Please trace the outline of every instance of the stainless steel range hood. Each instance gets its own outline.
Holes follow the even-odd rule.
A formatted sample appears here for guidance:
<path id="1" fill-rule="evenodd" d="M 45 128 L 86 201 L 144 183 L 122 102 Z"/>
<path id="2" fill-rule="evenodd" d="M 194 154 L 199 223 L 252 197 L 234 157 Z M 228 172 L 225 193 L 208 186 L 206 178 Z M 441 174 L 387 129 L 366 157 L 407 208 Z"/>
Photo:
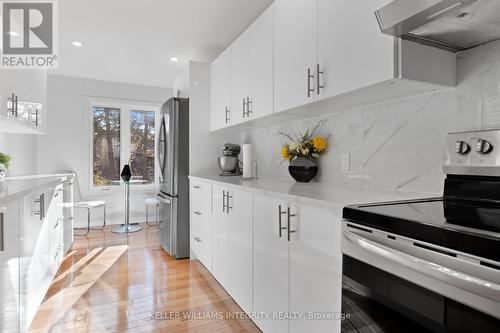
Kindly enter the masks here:
<path id="1" fill-rule="evenodd" d="M 375 12 L 382 32 L 387 34 L 454 52 L 465 50 L 496 39 L 500 39 L 500 0 L 396 0 Z"/>

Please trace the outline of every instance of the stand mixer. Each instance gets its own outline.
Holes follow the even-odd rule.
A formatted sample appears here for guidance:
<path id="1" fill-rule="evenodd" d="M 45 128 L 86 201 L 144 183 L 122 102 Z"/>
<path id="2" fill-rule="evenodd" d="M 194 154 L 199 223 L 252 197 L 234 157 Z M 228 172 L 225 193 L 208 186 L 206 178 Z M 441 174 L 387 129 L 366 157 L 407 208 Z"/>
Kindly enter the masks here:
<path id="1" fill-rule="evenodd" d="M 239 164 L 239 159 L 238 157 L 241 151 L 241 147 L 239 145 L 230 143 L 225 143 L 222 152 L 224 156 L 218 157 L 218 165 L 222 171 L 221 176 L 238 176 L 242 175 L 242 173 Z"/>

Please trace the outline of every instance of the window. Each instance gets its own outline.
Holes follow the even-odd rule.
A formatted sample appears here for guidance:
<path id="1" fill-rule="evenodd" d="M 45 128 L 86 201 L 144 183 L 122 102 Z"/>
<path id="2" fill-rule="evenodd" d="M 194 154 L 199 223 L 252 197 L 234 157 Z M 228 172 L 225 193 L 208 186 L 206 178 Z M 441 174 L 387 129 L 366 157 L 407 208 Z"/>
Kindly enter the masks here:
<path id="1" fill-rule="evenodd" d="M 120 172 L 124 165 L 129 163 L 133 174 L 133 180 L 139 181 L 136 185 L 154 185 L 158 179 L 158 171 L 156 167 L 156 127 L 159 107 L 151 105 L 142 106 L 125 103 L 106 101 L 90 101 L 92 126 L 91 173 L 91 188 L 96 189 L 114 188 L 120 185 Z"/>
<path id="2" fill-rule="evenodd" d="M 155 112 L 147 111 L 130 111 L 131 149 L 131 153 L 130 164 L 135 178 L 145 181 L 147 183 L 153 183 L 155 178 Z"/>

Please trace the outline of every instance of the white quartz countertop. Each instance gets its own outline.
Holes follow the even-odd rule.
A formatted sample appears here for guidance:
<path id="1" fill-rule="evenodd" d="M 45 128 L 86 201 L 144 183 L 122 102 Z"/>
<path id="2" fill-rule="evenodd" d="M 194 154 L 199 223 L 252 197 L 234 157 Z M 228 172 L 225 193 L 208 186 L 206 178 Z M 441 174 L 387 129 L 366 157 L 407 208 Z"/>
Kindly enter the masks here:
<path id="1" fill-rule="evenodd" d="M 11 177 L 7 177 L 4 182 L 0 182 L 0 202 L 10 201 L 29 193 L 52 186 L 55 186 L 71 179 L 74 175 L 69 173 L 67 174 L 44 174 L 21 176 Z"/>
<path id="2" fill-rule="evenodd" d="M 324 206 L 335 206 L 335 208 L 342 208 L 348 205 L 394 201 L 439 197 L 442 194 L 434 193 L 404 191 L 383 189 L 370 187 L 357 187 L 340 184 L 324 183 L 297 183 L 293 180 L 287 181 L 271 179 L 244 180 L 240 177 L 224 177 L 217 175 L 191 175 L 189 179 L 221 184 L 231 187 L 238 187 L 249 191 L 272 194 L 287 198 Z"/>

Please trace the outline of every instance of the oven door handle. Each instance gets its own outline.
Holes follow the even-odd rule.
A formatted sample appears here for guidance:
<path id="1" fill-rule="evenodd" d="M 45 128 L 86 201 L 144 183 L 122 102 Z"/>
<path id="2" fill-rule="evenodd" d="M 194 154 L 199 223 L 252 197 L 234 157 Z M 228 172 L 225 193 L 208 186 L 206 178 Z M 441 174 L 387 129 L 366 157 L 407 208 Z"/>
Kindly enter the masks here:
<path id="1" fill-rule="evenodd" d="M 458 288 L 481 296 L 487 298 L 496 302 L 500 302 L 500 285 L 457 271 L 453 270 L 441 265 L 430 262 L 367 239 L 345 230 L 343 234 L 346 240 L 355 245 L 370 253 L 417 272 Z"/>

